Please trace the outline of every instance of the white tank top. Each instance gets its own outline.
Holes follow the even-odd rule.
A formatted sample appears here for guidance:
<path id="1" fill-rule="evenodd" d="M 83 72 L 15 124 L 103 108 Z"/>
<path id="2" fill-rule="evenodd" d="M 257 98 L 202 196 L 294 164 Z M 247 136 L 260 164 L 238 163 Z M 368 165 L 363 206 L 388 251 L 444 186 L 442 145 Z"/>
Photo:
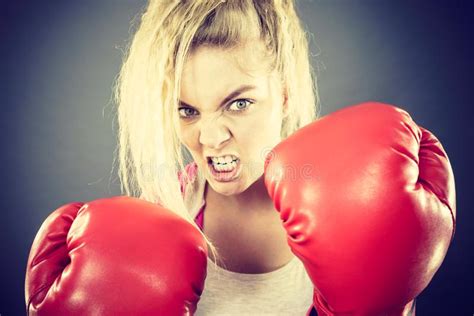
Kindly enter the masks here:
<path id="1" fill-rule="evenodd" d="M 200 316 L 235 315 L 298 315 L 305 316 L 312 303 L 313 286 L 298 258 L 294 257 L 288 264 L 277 270 L 271 272 L 259 274 L 246 274 L 227 271 L 215 265 L 208 258 L 207 276 L 204 289 L 195 315 Z"/>
<path id="2" fill-rule="evenodd" d="M 288 264 L 276 270 L 267 273 L 253 274 L 239 273 L 226 270 L 216 265 L 208 257 L 207 274 L 204 290 L 201 296 L 195 315 L 200 316 L 245 315 L 305 315 L 312 304 L 313 286 L 301 262 L 296 256 Z M 190 166 L 186 168 L 188 175 L 195 178 L 192 184 L 196 193 L 192 196 L 184 193 L 186 205 L 194 219 L 200 212 L 205 203 L 204 196 L 205 179 L 201 177 L 199 171 L 196 178 L 196 165 Z"/>

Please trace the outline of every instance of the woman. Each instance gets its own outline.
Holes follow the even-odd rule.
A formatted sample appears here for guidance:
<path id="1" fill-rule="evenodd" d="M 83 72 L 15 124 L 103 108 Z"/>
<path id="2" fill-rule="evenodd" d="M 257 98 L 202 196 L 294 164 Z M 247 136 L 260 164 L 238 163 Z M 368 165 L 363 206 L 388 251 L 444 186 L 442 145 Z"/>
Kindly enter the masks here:
<path id="1" fill-rule="evenodd" d="M 313 120 L 316 106 L 315 91 L 308 56 L 308 43 L 292 1 L 151 1 L 133 41 L 118 86 L 121 176 L 127 192 L 138 192 L 148 201 L 162 201 L 171 210 L 181 210 L 181 216 L 197 216 L 202 230 L 218 251 L 218 266 L 209 265 L 205 289 L 198 306 L 198 314 L 208 315 L 270 313 L 274 315 L 303 315 L 311 304 L 312 286 L 301 264 L 291 252 L 286 241 L 286 234 L 263 183 L 263 167 L 266 153 L 288 135 Z M 184 210 L 179 195 L 174 172 L 150 172 L 145 165 L 173 166 L 176 162 L 183 168 L 182 146 L 193 160 L 185 173 L 189 175 Z"/>
<path id="2" fill-rule="evenodd" d="M 173 315 L 314 315 L 414 315 L 416 297 L 428 284 L 442 262 L 454 233 L 456 211 L 454 181 L 448 158 L 439 141 L 428 131 L 417 125 L 405 111 L 385 104 L 369 102 L 344 109 L 313 122 L 318 102 L 308 58 L 308 44 L 292 1 L 150 1 L 134 36 L 117 84 L 120 177 L 127 196 L 66 204 L 51 214 L 40 229 L 30 252 L 26 281 L 26 303 L 30 314 Z"/>

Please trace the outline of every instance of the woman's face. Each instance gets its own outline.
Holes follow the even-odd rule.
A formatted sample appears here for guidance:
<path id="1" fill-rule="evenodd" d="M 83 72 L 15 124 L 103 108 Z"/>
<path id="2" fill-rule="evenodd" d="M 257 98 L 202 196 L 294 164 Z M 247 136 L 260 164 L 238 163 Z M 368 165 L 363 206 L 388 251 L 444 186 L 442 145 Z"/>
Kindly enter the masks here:
<path id="1" fill-rule="evenodd" d="M 232 195 L 241 193 L 262 176 L 265 156 L 281 140 L 280 136 L 285 96 L 277 74 L 266 71 L 261 55 L 255 45 L 249 45 L 245 47 L 226 50 L 217 48 L 201 47 L 194 51 L 186 61 L 181 85 L 180 104 L 178 108 L 180 118 L 179 135 L 181 141 L 188 150 L 214 191 L 224 195 Z"/>

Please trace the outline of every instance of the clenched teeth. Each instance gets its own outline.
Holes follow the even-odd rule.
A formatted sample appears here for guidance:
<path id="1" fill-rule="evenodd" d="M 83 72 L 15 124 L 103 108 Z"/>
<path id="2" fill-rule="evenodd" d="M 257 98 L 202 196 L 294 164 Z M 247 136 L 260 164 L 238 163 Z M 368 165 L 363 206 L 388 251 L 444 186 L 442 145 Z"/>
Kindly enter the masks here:
<path id="1" fill-rule="evenodd" d="M 225 155 L 227 156 L 215 157 L 210 157 L 210 158 L 214 165 L 215 164 L 228 164 L 234 162 L 232 161 L 237 161 L 238 159 L 236 156 L 232 155 Z"/>

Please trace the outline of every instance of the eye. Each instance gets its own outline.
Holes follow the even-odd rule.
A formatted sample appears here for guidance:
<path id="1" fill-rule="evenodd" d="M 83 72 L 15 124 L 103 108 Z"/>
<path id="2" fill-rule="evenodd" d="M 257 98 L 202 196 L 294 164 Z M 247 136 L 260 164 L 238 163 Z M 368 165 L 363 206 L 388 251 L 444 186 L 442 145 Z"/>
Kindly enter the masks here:
<path id="1" fill-rule="evenodd" d="M 182 118 L 190 118 L 195 115 L 197 115 L 197 111 L 191 108 L 187 107 L 180 107 L 179 109 L 178 107 L 179 116 Z"/>
<path id="2" fill-rule="evenodd" d="M 242 112 L 247 110 L 253 102 L 247 99 L 237 99 L 230 104 L 228 108 L 231 112 Z"/>

